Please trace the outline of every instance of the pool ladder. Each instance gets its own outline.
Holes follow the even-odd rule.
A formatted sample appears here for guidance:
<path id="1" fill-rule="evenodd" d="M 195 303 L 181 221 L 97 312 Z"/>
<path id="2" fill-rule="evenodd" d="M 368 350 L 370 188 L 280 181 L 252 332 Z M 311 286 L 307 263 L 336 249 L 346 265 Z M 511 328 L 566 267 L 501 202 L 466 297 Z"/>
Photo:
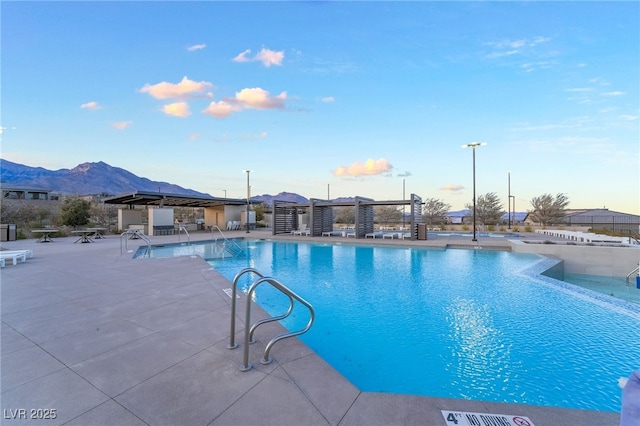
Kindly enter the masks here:
<path id="1" fill-rule="evenodd" d="M 120 244 L 121 254 L 123 254 L 123 240 L 124 242 L 124 251 L 128 251 L 127 241 L 131 239 L 139 239 L 143 240 L 146 244 L 146 250 L 143 257 L 150 257 L 151 250 L 150 249 L 150 240 L 141 230 L 135 229 L 129 229 L 121 233 L 120 240 Z"/>
<path id="2" fill-rule="evenodd" d="M 629 286 L 631 276 L 636 275 L 640 275 L 640 264 L 632 270 L 626 277 L 626 282 L 628 288 Z"/>
<path id="3" fill-rule="evenodd" d="M 190 244 L 190 236 L 188 232 L 186 227 L 182 224 L 181 223 L 178 227 L 178 240 L 180 243 L 180 238 L 181 232 L 184 232 L 186 235 L 188 240 L 187 241 L 188 244 Z"/>
<path id="4" fill-rule="evenodd" d="M 217 225 L 214 225 L 210 227 L 211 229 L 211 238 L 214 239 L 214 230 L 217 230 L 223 239 L 222 248 L 230 253 L 233 257 L 244 257 L 244 252 L 243 248 L 239 246 L 236 242 L 228 239 L 227 238 L 222 231 Z M 217 236 L 215 240 L 217 244 Z"/>
<path id="5" fill-rule="evenodd" d="M 303 334 L 309 330 L 313 323 L 315 315 L 312 305 L 294 292 L 275 279 L 270 277 L 266 277 L 260 272 L 253 268 L 245 268 L 236 274 L 232 282 L 230 333 L 230 341 L 226 349 L 234 349 L 239 346 L 235 342 L 235 327 L 236 305 L 237 284 L 241 276 L 250 273 L 257 275 L 260 278 L 254 282 L 250 287 L 247 293 L 245 323 L 243 363 L 239 368 L 243 372 L 251 369 L 253 365 L 248 362 L 249 354 L 249 345 L 256 342 L 253 338 L 254 333 L 259 326 L 263 324 L 284 319 L 292 313 L 294 306 L 294 299 L 298 301 L 308 309 L 310 313 L 310 317 L 308 322 L 305 327 L 297 331 L 281 334 L 271 339 L 266 346 L 263 357 L 259 362 L 264 365 L 269 364 L 272 360 L 269 355 L 274 344 L 281 340 Z M 252 297 L 256 288 L 263 283 L 267 283 L 277 289 L 288 297 L 290 302 L 288 310 L 282 315 L 261 319 L 249 327 L 251 314 Z"/>

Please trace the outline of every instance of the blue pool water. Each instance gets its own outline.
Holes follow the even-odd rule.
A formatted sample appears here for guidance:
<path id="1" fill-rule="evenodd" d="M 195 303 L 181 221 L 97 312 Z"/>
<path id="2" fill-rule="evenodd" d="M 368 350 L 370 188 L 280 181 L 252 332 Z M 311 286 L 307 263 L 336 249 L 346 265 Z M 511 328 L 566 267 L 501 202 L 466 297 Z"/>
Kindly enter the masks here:
<path id="1" fill-rule="evenodd" d="M 550 262 L 538 256 L 483 250 L 431 250 L 427 249 L 308 244 L 261 241 L 247 241 L 245 258 L 230 258 L 208 261 L 230 281 L 240 269 L 250 266 L 276 278 L 314 305 L 316 312 L 316 323 L 301 339 L 361 390 L 610 411 L 620 411 L 620 390 L 616 381 L 639 367 L 640 355 L 640 309 L 610 300 L 608 296 L 593 298 L 585 291 L 573 291 L 572 286 L 537 274 Z M 271 314 L 283 313 L 289 300 L 266 286 L 258 287 L 257 302 Z M 308 319 L 308 313 L 302 309 L 284 324 L 291 329 L 301 328 Z M 252 281 L 248 276 L 240 287 L 248 287 Z M 277 358 L 277 344 L 271 354 Z"/>
<path id="2" fill-rule="evenodd" d="M 564 273 L 564 281 L 589 289 L 621 299 L 640 304 L 640 289 L 637 288 L 635 276 L 630 277 L 628 282 L 625 278 L 617 277 L 609 277 L 572 274 Z"/>

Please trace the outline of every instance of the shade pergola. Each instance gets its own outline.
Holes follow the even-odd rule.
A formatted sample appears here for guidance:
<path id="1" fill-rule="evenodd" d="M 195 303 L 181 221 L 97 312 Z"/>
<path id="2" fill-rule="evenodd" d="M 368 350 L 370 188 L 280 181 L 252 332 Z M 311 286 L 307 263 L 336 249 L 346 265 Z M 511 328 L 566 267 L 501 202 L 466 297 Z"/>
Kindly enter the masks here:
<path id="1" fill-rule="evenodd" d="M 412 193 L 409 200 L 397 200 L 377 201 L 362 197 L 357 197 L 352 201 L 334 202 L 326 200 L 312 199 L 308 203 L 300 204 L 274 200 L 273 209 L 273 235 L 289 233 L 298 227 L 297 210 L 308 210 L 310 214 L 310 236 L 320 236 L 326 232 L 331 232 L 333 228 L 333 207 L 353 207 L 355 211 L 355 226 L 356 238 L 365 238 L 366 234 L 373 232 L 374 226 L 374 206 L 392 206 L 409 205 L 411 208 L 410 225 L 411 240 L 418 239 L 417 226 L 422 220 L 422 198 Z"/>
<path id="2" fill-rule="evenodd" d="M 135 191 L 134 192 L 121 194 L 113 197 L 106 198 L 102 201 L 106 204 L 125 205 L 132 207 L 136 206 L 181 207 L 213 207 L 227 205 L 246 205 L 246 199 L 240 199 L 200 196 L 168 193 Z"/>

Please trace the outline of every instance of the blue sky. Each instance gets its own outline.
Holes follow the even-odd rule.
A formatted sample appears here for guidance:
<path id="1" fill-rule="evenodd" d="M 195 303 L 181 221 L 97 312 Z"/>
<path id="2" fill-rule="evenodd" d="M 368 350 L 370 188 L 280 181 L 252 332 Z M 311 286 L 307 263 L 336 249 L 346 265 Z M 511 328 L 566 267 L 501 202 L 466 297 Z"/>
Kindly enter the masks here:
<path id="1" fill-rule="evenodd" d="M 379 200 L 402 198 L 403 192 L 446 201 L 456 211 L 472 201 L 472 151 L 460 146 L 477 140 L 488 144 L 476 149 L 476 194 L 498 193 L 507 209 L 508 172 L 518 211 L 529 209 L 531 198 L 547 193 L 567 193 L 571 208 L 604 208 L 640 214 L 640 93 L 640 4 L 636 2 L 1 2 L 2 46 L 2 157 L 10 161 L 50 169 L 71 168 L 80 163 L 102 161 L 150 179 L 166 181 L 217 196 L 246 197 L 246 169 L 251 169 L 252 195 L 295 192 L 312 199 L 361 195 Z"/>

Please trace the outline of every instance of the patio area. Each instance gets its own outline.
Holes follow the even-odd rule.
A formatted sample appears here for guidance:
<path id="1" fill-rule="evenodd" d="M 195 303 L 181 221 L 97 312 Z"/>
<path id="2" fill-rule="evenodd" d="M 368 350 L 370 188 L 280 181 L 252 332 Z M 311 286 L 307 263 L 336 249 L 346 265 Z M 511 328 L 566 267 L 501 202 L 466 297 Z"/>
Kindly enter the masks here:
<path id="1" fill-rule="evenodd" d="M 259 362 L 267 340 L 282 330 L 277 324 L 260 327 L 249 355 L 254 369 L 241 373 L 245 296 L 240 294 L 236 322 L 238 349 L 228 351 L 230 305 L 229 282 L 196 255 L 166 259 L 132 259 L 132 251 L 143 243 L 133 240 L 127 242 L 129 251 L 121 254 L 121 238 L 113 234 L 92 244 L 73 244 L 77 237 L 56 238 L 50 243 L 36 243 L 36 239 L 2 242 L 4 250 L 32 249 L 35 257 L 1 269 L 1 392 L 2 424 L 95 425 L 447 425 L 441 410 L 527 416 L 535 426 L 619 425 L 620 414 L 478 401 L 361 392 L 295 337 L 279 342 L 270 353 L 275 362 L 265 366 Z M 228 237 L 287 239 L 295 238 L 309 241 L 310 237 L 272 236 L 269 231 L 225 232 Z M 427 246 L 469 246 L 469 239 L 452 237 L 412 243 Z M 502 238 L 481 238 L 478 244 L 488 248 L 506 248 L 509 242 Z M 408 244 L 405 240 L 369 239 L 358 244 Z M 178 242 L 179 235 L 150 237 L 153 244 Z M 209 232 L 192 233 L 191 240 L 211 238 Z M 327 242 L 335 237 L 317 237 L 312 239 Z M 258 307 L 253 318 L 265 316 Z"/>

